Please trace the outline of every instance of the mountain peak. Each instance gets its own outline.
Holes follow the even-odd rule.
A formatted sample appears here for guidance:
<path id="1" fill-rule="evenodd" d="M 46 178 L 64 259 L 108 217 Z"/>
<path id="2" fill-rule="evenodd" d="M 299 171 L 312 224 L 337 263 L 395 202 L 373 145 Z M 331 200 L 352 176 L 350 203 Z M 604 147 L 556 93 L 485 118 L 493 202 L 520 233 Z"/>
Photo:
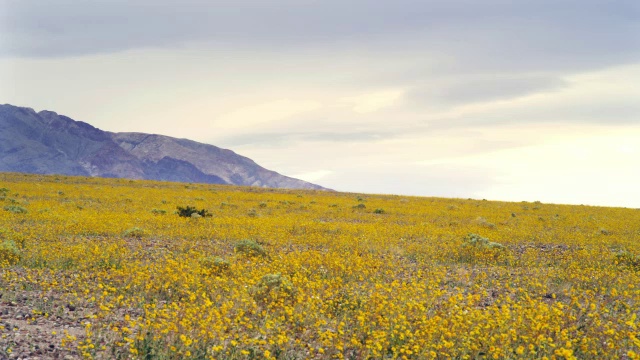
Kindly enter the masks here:
<path id="1" fill-rule="evenodd" d="M 141 133 L 115 133 L 103 131 L 88 124 L 51 111 L 36 112 L 32 109 L 0 104 L 0 171 L 9 171 L 44 174 L 58 174 L 190 182 L 226 184 L 280 188 L 328 190 L 320 186 L 279 174 L 261 167 L 252 160 L 227 149 L 186 139 L 180 139 L 162 135 Z"/>

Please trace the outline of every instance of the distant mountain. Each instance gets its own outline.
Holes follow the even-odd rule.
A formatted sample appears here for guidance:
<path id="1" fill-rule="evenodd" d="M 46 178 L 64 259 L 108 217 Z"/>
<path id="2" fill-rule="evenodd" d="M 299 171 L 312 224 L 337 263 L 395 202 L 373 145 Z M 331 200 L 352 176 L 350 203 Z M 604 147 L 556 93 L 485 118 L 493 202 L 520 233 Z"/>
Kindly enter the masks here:
<path id="1" fill-rule="evenodd" d="M 259 166 L 249 158 L 241 156 L 229 150 L 189 140 L 141 133 L 114 133 L 103 131 L 83 122 L 48 111 L 35 112 L 33 109 L 0 104 L 0 171 L 46 174 L 56 174 L 158 180 L 220 184 L 228 184 L 278 188 L 327 190 L 320 186 L 282 175 Z"/>

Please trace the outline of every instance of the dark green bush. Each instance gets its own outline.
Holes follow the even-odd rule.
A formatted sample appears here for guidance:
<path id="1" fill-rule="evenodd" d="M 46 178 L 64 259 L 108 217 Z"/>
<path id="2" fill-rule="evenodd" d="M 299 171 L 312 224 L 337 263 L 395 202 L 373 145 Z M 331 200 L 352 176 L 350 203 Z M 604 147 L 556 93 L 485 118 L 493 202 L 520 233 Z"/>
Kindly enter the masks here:
<path id="1" fill-rule="evenodd" d="M 210 213 L 205 209 L 198 210 L 197 208 L 190 206 L 183 207 L 179 206 L 177 206 L 177 212 L 180 217 L 192 217 L 193 214 L 196 214 L 202 217 L 209 217 L 213 215 Z"/>

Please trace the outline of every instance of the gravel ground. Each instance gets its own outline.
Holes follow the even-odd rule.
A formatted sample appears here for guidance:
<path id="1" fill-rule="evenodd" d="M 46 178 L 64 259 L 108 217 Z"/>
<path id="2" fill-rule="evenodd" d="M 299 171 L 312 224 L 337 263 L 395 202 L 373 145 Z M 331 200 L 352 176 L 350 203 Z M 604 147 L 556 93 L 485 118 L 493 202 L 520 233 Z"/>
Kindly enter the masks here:
<path id="1" fill-rule="evenodd" d="M 82 339 L 85 332 L 83 323 L 84 317 L 83 311 L 71 305 L 55 300 L 50 297 L 43 297 L 36 293 L 25 292 L 20 294 L 8 293 L 0 293 L 0 359 L 77 359 L 81 358 L 79 354 L 75 349 L 61 347 L 62 341 L 67 335 Z M 43 299 L 47 299 L 47 308 L 54 310 L 47 317 L 34 305 L 42 303 Z"/>

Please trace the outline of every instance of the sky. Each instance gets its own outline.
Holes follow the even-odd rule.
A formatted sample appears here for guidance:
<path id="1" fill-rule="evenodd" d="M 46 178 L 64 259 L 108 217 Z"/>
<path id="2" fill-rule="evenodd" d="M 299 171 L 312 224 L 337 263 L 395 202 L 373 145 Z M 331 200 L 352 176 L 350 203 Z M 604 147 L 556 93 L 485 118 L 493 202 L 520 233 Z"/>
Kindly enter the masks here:
<path id="1" fill-rule="evenodd" d="M 393 0 L 240 0 L 218 1 L 190 0 L 0 0 L 0 102 L 57 112 L 108 131 L 135 131 L 187 138 L 230 149 L 272 170 L 340 191 L 372 193 L 633 207 L 640 208 L 640 4 L 637 0 Z"/>

